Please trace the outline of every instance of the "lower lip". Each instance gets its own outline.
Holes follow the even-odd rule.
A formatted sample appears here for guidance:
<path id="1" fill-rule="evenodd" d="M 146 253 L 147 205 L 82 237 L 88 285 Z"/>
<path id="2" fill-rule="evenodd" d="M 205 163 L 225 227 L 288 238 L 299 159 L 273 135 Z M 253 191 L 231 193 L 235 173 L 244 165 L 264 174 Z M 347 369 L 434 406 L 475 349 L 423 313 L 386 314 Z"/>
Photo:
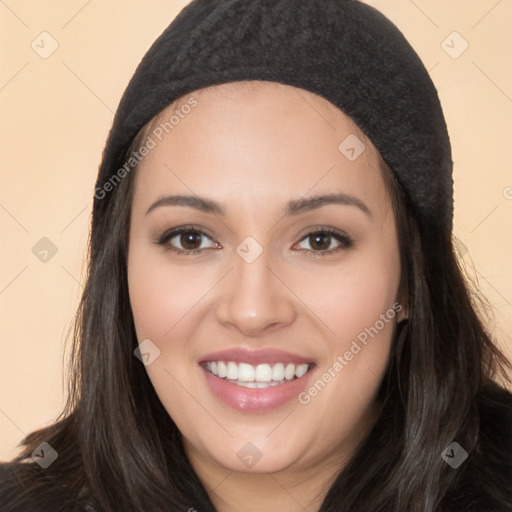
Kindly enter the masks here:
<path id="1" fill-rule="evenodd" d="M 235 409 L 246 412 L 263 412 L 278 408 L 298 396 L 301 391 L 305 388 L 311 374 L 313 373 L 314 367 L 311 367 L 307 373 L 301 377 L 278 385 L 265 388 L 249 388 L 237 385 L 214 375 L 201 366 L 203 372 L 207 383 L 215 396 L 225 404 Z"/>

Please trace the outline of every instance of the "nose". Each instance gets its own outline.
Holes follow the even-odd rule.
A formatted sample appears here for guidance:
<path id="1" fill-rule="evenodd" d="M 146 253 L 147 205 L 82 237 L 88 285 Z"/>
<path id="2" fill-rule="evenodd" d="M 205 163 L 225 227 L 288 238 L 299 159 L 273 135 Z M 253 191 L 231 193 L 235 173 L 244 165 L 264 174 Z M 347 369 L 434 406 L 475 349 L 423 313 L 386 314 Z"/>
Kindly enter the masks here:
<path id="1" fill-rule="evenodd" d="M 237 330 L 245 336 L 256 337 L 292 324 L 296 316 L 296 309 L 294 301 L 295 296 L 283 278 L 275 268 L 271 268 L 271 263 L 267 255 L 269 251 L 265 251 L 254 261 L 249 263 L 235 253 L 233 260 L 234 267 L 221 287 L 221 296 L 216 310 L 217 320 L 226 327 Z"/>

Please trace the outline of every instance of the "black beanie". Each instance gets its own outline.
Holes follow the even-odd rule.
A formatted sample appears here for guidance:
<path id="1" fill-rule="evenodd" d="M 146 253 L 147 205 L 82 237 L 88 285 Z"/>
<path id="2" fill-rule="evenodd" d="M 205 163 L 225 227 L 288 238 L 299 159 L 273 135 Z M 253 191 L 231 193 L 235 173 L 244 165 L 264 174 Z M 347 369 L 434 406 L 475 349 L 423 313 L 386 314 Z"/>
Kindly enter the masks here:
<path id="1" fill-rule="evenodd" d="M 326 99 L 350 116 L 374 144 L 398 180 L 407 202 L 419 223 L 422 236 L 432 242 L 447 239 L 451 234 L 453 210 L 453 190 L 451 149 L 445 121 L 436 89 L 419 57 L 395 25 L 374 8 L 356 0 L 194 0 L 186 6 L 154 43 L 143 58 L 122 97 L 105 148 L 96 185 L 98 191 L 126 164 L 126 150 L 141 128 L 164 108 L 183 95 L 211 85 L 244 80 L 262 80 L 278 82 L 310 91 Z M 97 213 L 107 207 L 114 189 L 107 194 L 95 195 L 93 210 L 93 225 Z"/>

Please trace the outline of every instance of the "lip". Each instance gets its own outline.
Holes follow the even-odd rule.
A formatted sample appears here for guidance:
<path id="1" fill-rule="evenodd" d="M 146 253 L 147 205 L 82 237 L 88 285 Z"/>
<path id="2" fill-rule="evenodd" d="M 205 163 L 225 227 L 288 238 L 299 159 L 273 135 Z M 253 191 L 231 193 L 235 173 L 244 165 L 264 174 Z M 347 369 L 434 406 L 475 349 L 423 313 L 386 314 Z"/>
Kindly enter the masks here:
<path id="1" fill-rule="evenodd" d="M 301 391 L 305 388 L 315 369 L 313 366 L 304 376 L 280 385 L 264 388 L 248 388 L 240 386 L 213 375 L 201 366 L 206 381 L 210 389 L 216 397 L 226 405 L 234 409 L 245 412 L 264 412 L 273 410 L 284 405 L 299 395 Z"/>
<path id="2" fill-rule="evenodd" d="M 216 361 L 232 361 L 236 363 L 247 363 L 252 365 L 256 365 L 266 363 L 272 364 L 279 363 L 292 363 L 297 365 L 306 363 L 310 364 L 315 362 L 311 360 L 285 351 L 274 349 L 252 350 L 240 348 L 229 349 L 210 353 L 200 359 L 199 364 Z"/>

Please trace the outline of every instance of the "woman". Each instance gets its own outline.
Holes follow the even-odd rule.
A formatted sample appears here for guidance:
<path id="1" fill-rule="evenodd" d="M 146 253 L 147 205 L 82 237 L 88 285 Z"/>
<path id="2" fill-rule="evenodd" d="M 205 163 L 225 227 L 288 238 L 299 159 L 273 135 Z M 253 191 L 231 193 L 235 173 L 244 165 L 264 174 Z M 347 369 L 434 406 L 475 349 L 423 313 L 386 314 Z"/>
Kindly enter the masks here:
<path id="1" fill-rule="evenodd" d="M 452 164 L 449 140 L 437 93 L 421 61 L 394 25 L 371 7 L 353 0 L 194 1 L 186 7 L 148 51 L 123 95 L 105 150 L 95 189 L 88 274 L 75 333 L 75 371 L 67 407 L 56 424 L 28 435 L 21 456 L 2 467 L 2 510 L 300 511 L 512 511 L 512 396 L 504 388 L 511 367 L 480 321 L 452 247 Z"/>

